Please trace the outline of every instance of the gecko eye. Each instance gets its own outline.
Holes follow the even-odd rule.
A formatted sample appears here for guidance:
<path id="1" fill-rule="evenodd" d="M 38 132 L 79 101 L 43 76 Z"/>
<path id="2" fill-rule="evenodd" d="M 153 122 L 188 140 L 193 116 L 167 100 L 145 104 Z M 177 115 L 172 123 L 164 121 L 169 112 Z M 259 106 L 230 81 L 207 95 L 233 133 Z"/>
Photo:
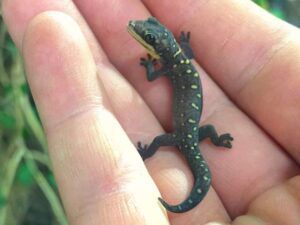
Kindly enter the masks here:
<path id="1" fill-rule="evenodd" d="M 156 39 L 154 35 L 150 33 L 148 33 L 145 37 L 146 42 L 150 44 L 154 44 Z"/>

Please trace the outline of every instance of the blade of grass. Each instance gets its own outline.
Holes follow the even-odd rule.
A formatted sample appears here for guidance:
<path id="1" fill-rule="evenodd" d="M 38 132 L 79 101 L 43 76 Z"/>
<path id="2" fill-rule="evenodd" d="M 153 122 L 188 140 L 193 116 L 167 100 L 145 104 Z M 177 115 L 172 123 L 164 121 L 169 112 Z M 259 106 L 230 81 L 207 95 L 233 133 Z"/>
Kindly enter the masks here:
<path id="1" fill-rule="evenodd" d="M 23 92 L 21 87 L 25 82 L 21 56 L 19 54 L 16 58 L 16 65 L 13 70 L 12 73 L 12 84 L 14 88 L 15 94 L 16 106 L 21 110 L 24 117 L 25 121 L 29 126 L 34 136 L 36 137 L 44 151 L 47 152 L 47 146 L 45 136 L 40 122 L 29 100 L 29 96 L 27 92 Z"/>
<path id="2" fill-rule="evenodd" d="M 26 157 L 27 157 L 32 160 L 34 160 L 46 166 L 48 169 L 52 171 L 51 165 L 47 154 L 45 153 L 40 152 L 36 150 L 30 149 L 29 151 L 29 148 L 27 154 L 26 152 Z"/>
<path id="3" fill-rule="evenodd" d="M 60 225 L 68 225 L 68 223 L 62 207 L 58 197 L 57 197 L 55 192 L 51 187 L 47 180 L 44 176 L 39 170 L 34 160 L 32 160 L 30 155 L 26 154 L 25 157 L 26 163 L 31 171 L 37 183 L 43 192 L 49 203 L 57 220 Z"/>
<path id="4" fill-rule="evenodd" d="M 12 188 L 12 186 L 14 182 L 15 175 L 21 161 L 25 153 L 25 152 L 24 148 L 18 148 L 14 154 L 10 159 L 6 167 L 6 173 L 5 177 L 2 181 L 1 187 L 0 191 L 1 190 L 0 194 L 2 195 L 5 200 L 9 198 L 10 192 Z M 6 204 L 5 204 L 1 207 L 0 205 L 0 225 L 5 225 L 6 219 L 7 209 L 8 205 Z"/>

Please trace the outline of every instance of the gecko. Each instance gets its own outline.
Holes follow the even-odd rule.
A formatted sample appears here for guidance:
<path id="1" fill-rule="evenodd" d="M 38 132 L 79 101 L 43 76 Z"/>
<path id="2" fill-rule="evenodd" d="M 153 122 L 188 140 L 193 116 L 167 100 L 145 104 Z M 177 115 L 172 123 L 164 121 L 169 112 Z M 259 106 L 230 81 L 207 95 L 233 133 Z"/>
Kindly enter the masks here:
<path id="1" fill-rule="evenodd" d="M 179 39 L 179 45 L 174 37 L 173 33 L 163 25 L 155 17 L 150 17 L 145 20 L 130 20 L 127 27 L 129 34 L 141 44 L 148 51 L 148 58 L 140 58 L 140 64 L 146 68 L 147 80 L 152 81 L 162 76 L 166 76 L 170 81 L 173 88 L 173 126 L 174 130 L 170 133 L 163 134 L 156 136 L 150 145 L 144 145 L 139 142 L 137 144 L 137 149 L 143 160 L 153 156 L 158 149 L 163 146 L 176 146 L 179 151 L 183 154 L 192 172 L 194 179 L 194 184 L 189 196 L 184 201 L 177 205 L 171 205 L 166 202 L 162 198 L 158 198 L 161 204 L 169 211 L 176 213 L 181 213 L 189 211 L 199 204 L 206 195 L 211 185 L 211 174 L 208 166 L 199 149 L 199 142 L 209 137 L 214 145 L 231 149 L 233 138 L 228 132 L 219 136 L 212 124 L 198 126 L 200 119 L 203 107 L 202 84 L 201 86 L 200 75 L 191 61 L 194 56 L 190 43 L 190 32 L 181 32 Z M 154 64 L 160 63 L 160 69 Z"/>

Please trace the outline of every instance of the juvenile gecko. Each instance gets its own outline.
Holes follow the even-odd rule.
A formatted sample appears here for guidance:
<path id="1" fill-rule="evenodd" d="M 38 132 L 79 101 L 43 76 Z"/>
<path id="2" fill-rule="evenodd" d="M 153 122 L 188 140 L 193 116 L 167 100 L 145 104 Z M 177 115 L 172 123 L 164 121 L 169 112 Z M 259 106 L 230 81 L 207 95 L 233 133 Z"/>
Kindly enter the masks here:
<path id="1" fill-rule="evenodd" d="M 150 55 L 147 59 L 141 57 L 140 64 L 146 68 L 148 81 L 152 81 L 161 76 L 167 76 L 170 80 L 174 90 L 173 109 L 173 117 L 174 131 L 171 133 L 163 134 L 156 137 L 149 146 L 138 143 L 138 150 L 143 160 L 150 157 L 162 146 L 176 146 L 185 157 L 194 177 L 194 185 L 188 198 L 178 205 L 170 205 L 160 198 L 158 199 L 166 209 L 172 212 L 178 213 L 182 213 L 190 210 L 200 203 L 207 193 L 210 187 L 211 181 L 211 175 L 208 166 L 200 152 L 198 145 L 200 141 L 206 138 L 210 138 L 214 145 L 229 148 L 233 147 L 230 142 L 234 140 L 228 132 L 219 136 L 213 125 L 198 126 L 202 110 L 203 101 L 202 94 L 202 88 L 198 72 L 190 61 L 193 57 L 193 52 L 189 43 L 190 33 L 181 32 L 180 39 L 180 46 L 176 41 L 172 33 L 156 19 L 153 16 L 145 20 L 130 21 L 128 25 L 128 31 L 138 42 L 144 46 Z M 161 65 L 160 69 L 155 69 L 154 63 L 157 59 Z"/>

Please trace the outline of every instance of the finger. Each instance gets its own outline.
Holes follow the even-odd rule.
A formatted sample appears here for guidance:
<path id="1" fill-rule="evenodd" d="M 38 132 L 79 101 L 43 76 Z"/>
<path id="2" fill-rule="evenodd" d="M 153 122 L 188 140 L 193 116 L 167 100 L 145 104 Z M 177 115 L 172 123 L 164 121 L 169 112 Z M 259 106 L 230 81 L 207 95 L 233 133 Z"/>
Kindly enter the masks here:
<path id="1" fill-rule="evenodd" d="M 192 45 L 195 50 L 196 57 L 219 85 L 253 118 L 262 126 L 300 163 L 300 156 L 299 148 L 300 144 L 299 133 L 300 120 L 299 116 L 300 112 L 300 94 L 299 90 L 300 81 L 298 75 L 300 71 L 299 61 L 300 57 L 299 30 L 275 18 L 262 10 L 250 1 L 232 0 L 220 3 L 216 0 L 208 1 L 200 1 L 190 0 L 188 4 L 184 1 L 176 1 L 170 6 L 167 0 L 160 1 L 160 8 L 152 1 L 143 0 L 152 13 L 173 30 L 178 33 L 182 30 L 190 30 L 192 34 Z M 179 15 L 174 18 L 174 14 Z"/>
<path id="2" fill-rule="evenodd" d="M 281 184 L 274 187 L 256 198 L 251 204 L 248 209 L 247 214 L 239 217 L 233 221 L 232 225 L 246 225 L 251 224 L 255 225 L 278 224 L 299 224 L 300 222 L 299 212 L 300 208 L 300 199 L 298 191 L 300 187 L 300 177 L 296 176 Z"/>
<path id="3" fill-rule="evenodd" d="M 271 186 L 296 172 L 297 168 L 293 161 L 286 156 L 277 145 L 240 111 L 231 104 L 219 88 L 200 70 L 202 82 L 203 80 L 205 102 L 209 107 L 204 106 L 204 114 L 202 118 L 203 123 L 211 123 L 216 125 L 221 134 L 221 131 L 233 133 L 235 138 L 234 147 L 235 151 L 227 152 L 226 156 L 218 151 L 214 151 L 204 150 L 204 154 L 208 160 L 212 170 L 213 176 L 213 184 L 231 214 L 236 215 L 243 211 L 251 199 Z M 89 1 L 89 2 L 77 0 L 76 3 L 87 20 L 93 25 L 93 29 L 98 39 L 102 44 L 110 59 L 126 77 L 138 90 L 163 124 L 169 124 L 172 116 L 170 112 L 172 100 L 170 87 L 162 80 L 150 84 L 139 74 L 144 74 L 146 71 L 141 71 L 139 67 L 130 66 L 138 63 L 138 59 L 144 50 L 137 48 L 137 42 L 132 44 L 125 32 L 124 27 L 129 20 L 128 15 L 130 15 L 134 18 L 146 18 L 148 15 L 144 8 L 137 8 L 137 6 L 126 1 L 116 1 L 115 4 L 108 4 L 107 1 Z M 160 155 L 159 151 L 152 162 L 146 162 L 151 173 L 158 184 L 162 183 L 161 179 L 157 178 L 156 171 L 164 168 L 155 160 L 161 157 L 166 166 L 176 166 L 186 171 L 187 168 L 181 165 L 179 160 L 178 162 L 168 160 L 172 156 Z M 170 183 L 162 185 L 162 195 L 166 196 L 166 200 L 173 203 L 178 202 L 183 198 L 178 189 L 174 188 L 174 184 L 171 180 Z M 276 165 L 276 171 L 281 171 L 275 176 L 271 176 L 265 179 L 265 175 Z M 249 180 L 255 181 L 259 180 L 263 184 L 252 188 L 249 192 Z M 117 23 L 115 17 L 111 12 L 115 10 L 116 3 L 120 12 Z M 95 21 L 93 16 L 103 8 L 107 9 L 101 14 L 99 19 Z M 266 158 L 272 154 L 272 159 L 266 162 Z M 144 139 L 151 141 L 148 134 Z M 245 191 L 250 194 L 243 198 Z M 213 147 L 205 145 L 206 149 Z M 173 182 L 178 182 L 178 176 Z M 179 216 L 177 216 L 175 221 L 179 221 Z M 151 132 L 154 136 L 159 133 Z M 253 168 L 254 167 L 248 165 L 260 165 Z M 186 219 L 184 214 L 180 218 Z M 167 194 L 174 193 L 173 197 Z M 239 201 L 242 197 L 245 201 Z M 242 152 L 237 150 L 242 148 Z"/>
<path id="4" fill-rule="evenodd" d="M 158 192 L 143 165 L 135 149 L 111 111 L 110 103 L 101 83 L 97 77 L 97 70 L 87 42 L 76 23 L 66 15 L 56 12 L 46 12 L 33 18 L 27 29 L 23 44 L 25 63 L 29 83 L 46 131 L 50 155 L 52 159 L 55 174 L 68 216 L 71 224 L 120 224 L 120 221 L 127 224 L 169 224 L 157 201 Z"/>

